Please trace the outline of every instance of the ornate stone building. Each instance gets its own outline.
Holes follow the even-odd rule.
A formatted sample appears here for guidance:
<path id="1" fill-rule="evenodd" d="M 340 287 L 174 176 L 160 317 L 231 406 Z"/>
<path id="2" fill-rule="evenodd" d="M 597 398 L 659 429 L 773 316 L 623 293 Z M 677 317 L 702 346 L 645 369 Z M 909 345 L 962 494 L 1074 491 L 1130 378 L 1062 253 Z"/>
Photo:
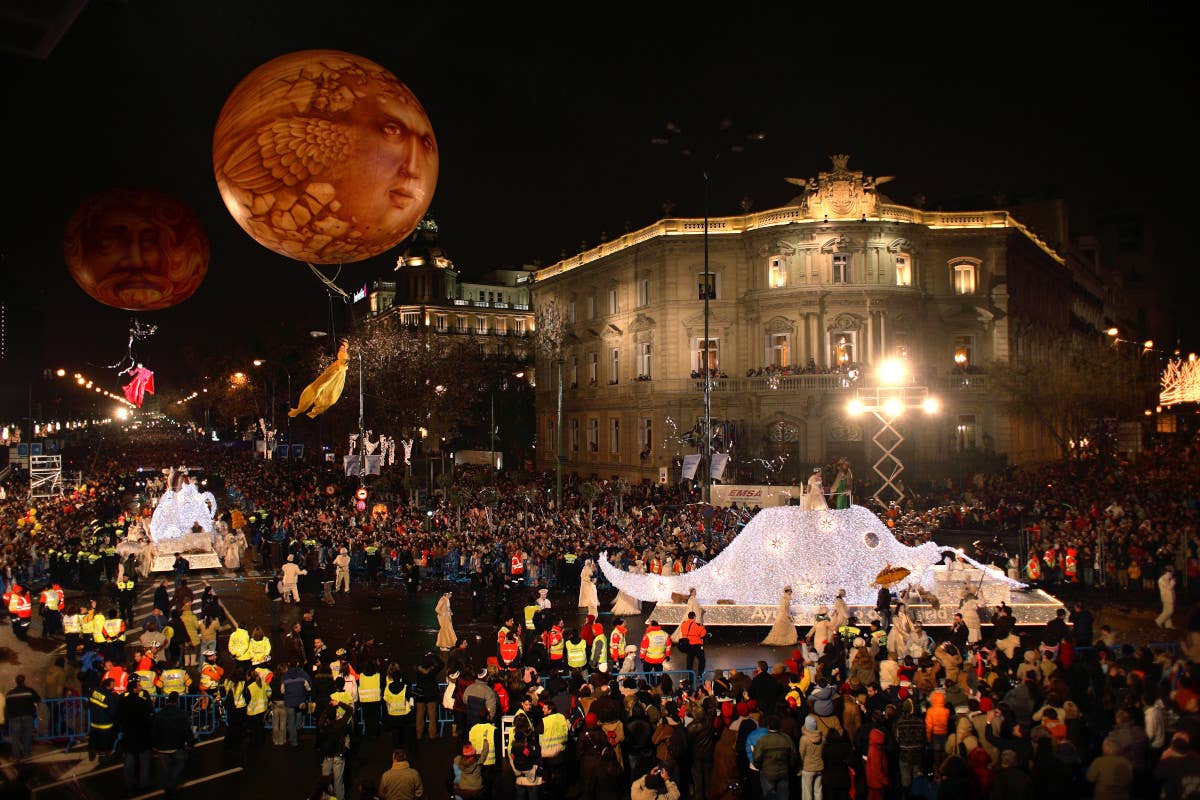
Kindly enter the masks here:
<path id="1" fill-rule="evenodd" d="M 726 481 L 792 480 L 840 455 L 850 458 L 860 476 L 870 469 L 875 429 L 845 412 L 848 401 L 885 358 L 903 359 L 916 380 L 942 401 L 940 415 L 904 421 L 908 469 L 953 460 L 958 453 L 991 454 L 1015 464 L 1053 457 L 1053 444 L 1008 417 L 988 382 L 987 367 L 1028 345 L 1021 332 L 1030 329 L 1068 332 L 1077 323 L 1072 296 L 1089 292 L 1066 258 L 1008 211 L 942 212 L 893 204 L 878 189 L 891 179 L 849 169 L 848 156 L 837 155 L 830 169 L 808 179 L 787 179 L 802 191 L 784 208 L 709 220 L 709 268 L 704 267 L 703 219 L 665 219 L 537 271 L 533 305 L 557 299 L 565 315 L 563 443 L 567 472 L 652 479 L 681 455 L 697 451 L 686 435 L 703 419 L 703 369 L 714 369 L 711 391 L 715 435 L 734 444 Z M 553 467 L 555 419 L 554 370 L 541 362 L 537 399 L 539 466 Z M 1102 307 L 1085 326 L 1102 329 L 1112 318 Z M 705 348 L 703 296 L 709 292 L 709 340 Z M 1093 292 L 1087 308 L 1105 302 Z"/>

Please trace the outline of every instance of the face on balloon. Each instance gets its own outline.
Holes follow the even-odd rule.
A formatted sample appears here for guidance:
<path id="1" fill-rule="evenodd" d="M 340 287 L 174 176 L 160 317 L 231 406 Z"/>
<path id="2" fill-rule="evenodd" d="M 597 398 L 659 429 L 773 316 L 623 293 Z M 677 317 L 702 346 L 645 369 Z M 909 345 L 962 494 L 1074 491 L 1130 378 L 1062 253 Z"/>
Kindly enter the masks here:
<path id="1" fill-rule="evenodd" d="M 359 261 L 392 248 L 413 231 L 430 204 L 438 176 L 438 150 L 429 118 L 411 91 L 383 68 L 359 56 L 333 51 L 307 51 L 284 56 L 262 65 L 241 82 L 223 107 L 214 136 L 214 168 L 223 200 L 238 223 L 261 244 L 284 255 L 317 264 Z"/>
<path id="2" fill-rule="evenodd" d="M 175 305 L 193 294 L 206 274 L 209 256 L 208 242 L 198 219 L 187 207 L 171 198 L 151 190 L 111 189 L 86 200 L 69 221 L 64 241 L 64 253 L 73 279 L 93 298 L 109 306 L 130 310 L 159 310 Z"/>

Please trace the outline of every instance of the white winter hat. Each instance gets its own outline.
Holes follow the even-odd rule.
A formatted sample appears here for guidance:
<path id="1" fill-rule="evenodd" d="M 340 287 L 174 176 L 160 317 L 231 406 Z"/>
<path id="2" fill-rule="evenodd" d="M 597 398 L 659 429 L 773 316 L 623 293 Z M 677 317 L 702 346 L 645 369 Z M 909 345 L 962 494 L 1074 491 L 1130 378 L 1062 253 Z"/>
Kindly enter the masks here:
<path id="1" fill-rule="evenodd" d="M 856 637 L 853 641 L 853 646 L 857 648 L 865 647 L 865 640 L 861 637 Z"/>

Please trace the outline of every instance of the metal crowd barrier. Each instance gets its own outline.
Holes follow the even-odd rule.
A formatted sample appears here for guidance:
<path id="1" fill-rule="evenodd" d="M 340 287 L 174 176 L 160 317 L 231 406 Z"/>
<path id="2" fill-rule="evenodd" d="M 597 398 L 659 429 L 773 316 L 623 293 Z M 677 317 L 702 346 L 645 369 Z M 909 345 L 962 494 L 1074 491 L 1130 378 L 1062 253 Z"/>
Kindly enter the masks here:
<path id="1" fill-rule="evenodd" d="M 39 741 L 63 741 L 68 749 L 78 739 L 86 737 L 89 731 L 89 716 L 87 699 L 78 696 L 43 699 L 37 718 L 37 726 L 35 730 L 35 738 Z"/>

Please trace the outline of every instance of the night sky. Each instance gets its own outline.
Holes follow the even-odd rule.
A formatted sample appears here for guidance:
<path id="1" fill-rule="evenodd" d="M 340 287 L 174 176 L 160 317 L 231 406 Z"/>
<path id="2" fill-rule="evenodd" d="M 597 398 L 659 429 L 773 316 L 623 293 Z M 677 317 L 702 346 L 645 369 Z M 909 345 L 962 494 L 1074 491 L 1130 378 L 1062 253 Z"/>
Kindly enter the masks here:
<path id="1" fill-rule="evenodd" d="M 766 131 L 766 142 L 719 161 L 713 179 L 712 213 L 733 213 L 744 196 L 759 210 L 782 205 L 797 193 L 783 177 L 816 175 L 836 152 L 851 153 L 850 168 L 898 178 L 883 191 L 902 204 L 923 192 L 930 208 L 991 208 L 996 192 L 1011 199 L 1066 197 L 1081 229 L 1087 216 L 1129 211 L 1153 216 L 1159 262 L 1187 290 L 1173 293 L 1182 309 L 1195 281 L 1184 230 L 1194 175 L 1195 97 L 1183 25 L 1155 7 L 1056 17 L 995 4 L 932 12 L 921 5 L 889 18 L 862 3 L 841 16 L 790 3 L 785 11 L 734 16 L 748 6 L 661 13 L 613 4 L 579 9 L 516 7 L 487 12 L 451 11 L 466 4 L 92 0 L 47 59 L 2 56 L 7 168 L 0 253 L 9 315 L 9 360 L 0 367 L 8 389 L 42 368 L 61 365 L 93 372 L 122 355 L 129 314 L 93 302 L 69 279 L 60 242 L 65 221 L 83 199 L 111 185 L 152 186 L 179 198 L 198 211 L 212 242 L 207 281 L 190 300 L 168 311 L 141 314 L 160 331 L 141 351 L 168 393 L 187 392 L 186 365 L 172 363 L 178 344 L 225 349 L 251 357 L 329 325 L 325 294 L 304 266 L 264 249 L 238 228 L 219 199 L 211 163 L 212 129 L 227 93 L 252 69 L 277 55 L 308 48 L 346 49 L 381 63 L 411 87 L 430 114 L 440 149 L 441 173 L 432 208 L 449 255 L 466 276 L 558 257 L 663 216 L 664 202 L 678 215 L 700 215 L 699 165 L 649 141 L 669 119 L 702 138 L 728 117 L 738 132 Z M 395 259 L 388 255 L 343 269 L 340 284 L 349 288 Z M 1193 338 L 1198 329 L 1191 315 L 1178 314 L 1183 336 Z"/>

